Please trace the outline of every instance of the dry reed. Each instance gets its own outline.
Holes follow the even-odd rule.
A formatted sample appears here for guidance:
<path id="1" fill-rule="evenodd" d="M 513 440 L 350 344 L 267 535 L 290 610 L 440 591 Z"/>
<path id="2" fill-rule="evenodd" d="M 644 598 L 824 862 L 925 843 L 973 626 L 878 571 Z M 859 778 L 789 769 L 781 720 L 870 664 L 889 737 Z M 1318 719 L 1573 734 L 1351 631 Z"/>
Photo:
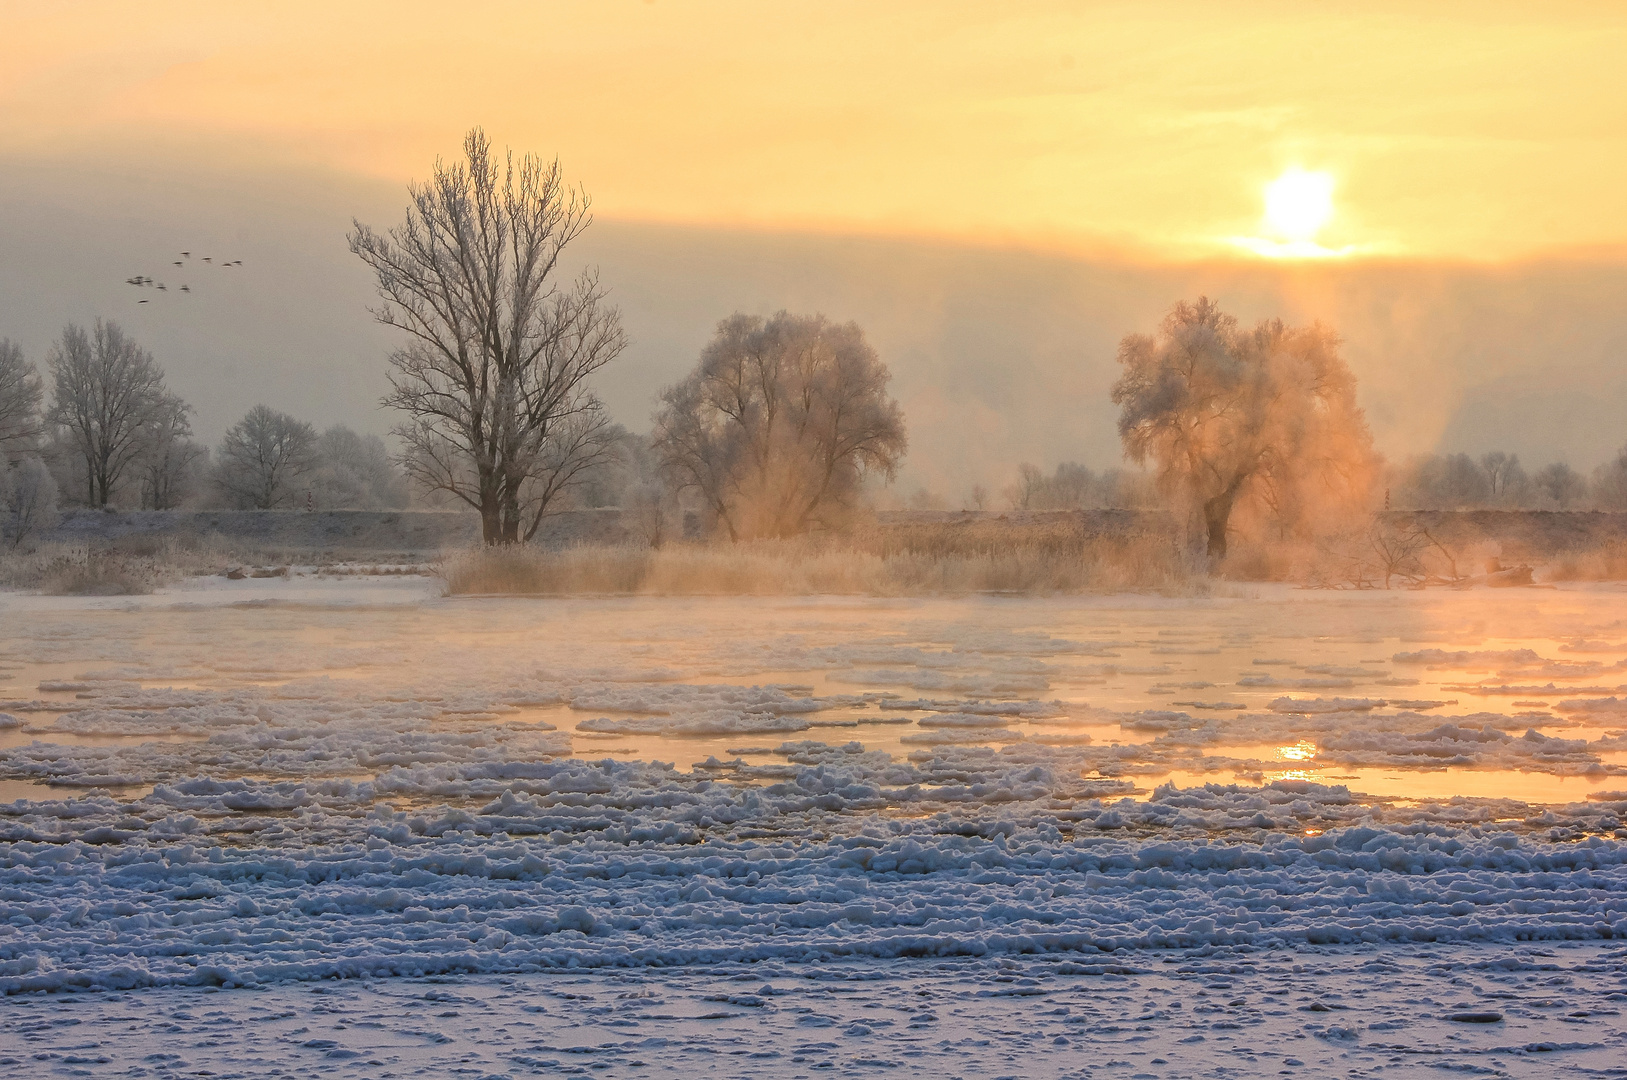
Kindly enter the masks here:
<path id="1" fill-rule="evenodd" d="M 287 553 L 259 550 L 245 551 L 243 546 L 232 547 L 219 537 L 183 538 L 165 535 L 140 535 L 89 544 L 48 543 L 28 550 L 0 552 L 0 589 L 36 589 L 54 595 L 142 595 L 179 578 L 215 574 L 245 562 L 264 564 L 291 561 L 274 557 Z"/>
<path id="2" fill-rule="evenodd" d="M 13 561 L 5 578 L 20 577 L 27 581 L 27 587 L 36 587 L 50 595 L 120 596 L 149 594 L 171 577 L 169 569 L 160 561 L 151 557 L 83 548 L 70 548 L 35 554 L 36 558 L 18 568 Z"/>
<path id="3" fill-rule="evenodd" d="M 1070 551 L 1059 546 L 1008 544 L 1004 550 L 911 550 L 895 543 L 888 551 L 863 550 L 861 537 L 841 541 L 805 539 L 721 544 L 670 545 L 657 549 L 628 545 L 583 545 L 552 552 L 528 548 L 486 549 L 460 552 L 444 560 L 440 571 L 448 594 L 562 595 L 585 594 L 716 595 L 721 594 L 776 595 L 836 594 L 890 596 L 996 593 L 1046 594 L 1149 590 L 1187 594 L 1199 587 L 1170 545 L 1152 545 L 1125 540 L 1095 538 L 1076 542 Z"/>
<path id="4" fill-rule="evenodd" d="M 1547 582 L 1576 581 L 1627 581 L 1627 541 L 1608 541 L 1590 549 L 1565 553 L 1554 558 L 1540 575 L 1540 579 Z"/>

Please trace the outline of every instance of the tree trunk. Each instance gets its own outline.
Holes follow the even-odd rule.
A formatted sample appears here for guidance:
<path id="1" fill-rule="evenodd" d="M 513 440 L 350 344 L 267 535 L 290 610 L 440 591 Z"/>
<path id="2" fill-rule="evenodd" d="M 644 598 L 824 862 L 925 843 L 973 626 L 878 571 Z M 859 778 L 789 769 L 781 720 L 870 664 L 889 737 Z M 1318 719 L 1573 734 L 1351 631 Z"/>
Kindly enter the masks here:
<path id="1" fill-rule="evenodd" d="M 1217 563 L 1225 559 L 1227 552 L 1227 527 L 1235 496 L 1233 490 L 1227 490 L 1205 502 L 1203 508 L 1205 522 L 1207 533 L 1207 553 L 1213 563 Z"/>
<path id="2" fill-rule="evenodd" d="M 502 542 L 502 533 L 500 515 L 495 505 L 482 505 L 481 510 L 482 537 L 484 545 L 495 546 Z"/>
<path id="3" fill-rule="evenodd" d="M 523 474 L 518 476 L 504 476 L 501 488 L 501 517 L 502 543 L 506 545 L 515 545 L 521 543 L 521 520 L 520 487 L 524 479 Z"/>
<path id="4" fill-rule="evenodd" d="M 482 526 L 482 537 L 484 545 L 493 546 L 503 543 L 500 494 L 490 476 L 484 474 L 479 477 L 480 511 Z"/>

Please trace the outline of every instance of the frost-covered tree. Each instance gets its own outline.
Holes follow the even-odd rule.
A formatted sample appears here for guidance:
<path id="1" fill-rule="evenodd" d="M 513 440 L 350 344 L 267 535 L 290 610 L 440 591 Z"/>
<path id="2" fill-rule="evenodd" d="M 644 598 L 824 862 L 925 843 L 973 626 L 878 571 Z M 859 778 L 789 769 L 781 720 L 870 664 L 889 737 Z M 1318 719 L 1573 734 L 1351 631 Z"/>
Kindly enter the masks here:
<path id="1" fill-rule="evenodd" d="M 1468 509 L 1487 505 L 1493 496 L 1493 481 L 1487 470 L 1467 454 L 1453 453 L 1442 455 L 1430 455 L 1415 461 L 1406 482 L 1407 500 L 1421 508 L 1436 509 Z"/>
<path id="2" fill-rule="evenodd" d="M 376 435 L 359 433 L 339 424 L 324 431 L 312 447 L 312 470 L 308 482 L 316 507 L 323 509 L 399 509 L 408 505 L 409 493 L 406 478 L 391 460 L 385 442 Z"/>
<path id="3" fill-rule="evenodd" d="M 1624 446 L 1611 461 L 1600 466 L 1594 471 L 1591 488 L 1594 501 L 1600 509 L 1619 511 L 1627 510 L 1627 446 Z"/>
<path id="4" fill-rule="evenodd" d="M 262 404 L 256 406 L 226 433 L 216 455 L 214 470 L 215 483 L 231 505 L 246 509 L 271 509 L 293 505 L 304 487 L 302 482 L 312 467 L 312 451 L 317 436 L 312 426 Z"/>
<path id="5" fill-rule="evenodd" d="M 1034 509 L 1034 503 L 1038 497 L 1044 481 L 1044 475 L 1038 466 L 1026 462 L 1018 465 L 1018 478 L 1015 484 L 1007 488 L 1006 493 L 1008 501 L 1014 510 L 1027 510 Z"/>
<path id="6" fill-rule="evenodd" d="M 52 528 L 58 521 L 58 488 L 47 466 L 36 456 L 26 456 L 9 465 L 0 460 L 0 542 L 15 549 L 40 532 Z"/>
<path id="7" fill-rule="evenodd" d="M 207 457 L 207 448 L 191 440 L 190 406 L 177 397 L 168 394 L 159 404 L 146 428 L 145 444 L 137 463 L 137 471 L 141 485 L 142 507 L 150 509 L 166 510 L 179 506 L 195 489 L 202 466 Z"/>
<path id="8" fill-rule="evenodd" d="M 52 404 L 46 419 L 64 430 L 69 445 L 82 464 L 88 506 L 106 507 L 122 480 L 147 446 L 150 426 L 163 415 L 171 399 L 164 385 L 164 374 L 149 352 L 137 345 L 116 323 L 97 320 L 91 333 L 69 324 L 47 358 L 53 386 Z"/>
<path id="9" fill-rule="evenodd" d="M 1150 484 L 1145 476 L 1124 470 L 1108 469 L 1098 473 L 1079 463 L 1065 462 L 1059 464 L 1053 474 L 1047 475 L 1034 465 L 1026 463 L 1019 466 L 1017 484 L 1007 488 L 1007 498 L 1014 509 L 1042 511 L 1073 510 L 1101 507 L 1125 507 L 1143 505 L 1151 500 Z"/>
<path id="10" fill-rule="evenodd" d="M 1586 495 L 1587 487 L 1585 479 L 1566 462 L 1555 462 L 1541 468 L 1530 480 L 1536 491 L 1558 509 L 1566 509 Z"/>
<path id="11" fill-rule="evenodd" d="M 654 443 L 666 469 L 680 487 L 696 492 L 732 539 L 761 536 L 789 536 L 819 525 L 830 525 L 849 512 L 867 474 L 892 478 L 908 444 L 901 409 L 887 393 L 890 373 L 855 323 L 836 324 L 819 315 L 801 316 L 781 312 L 768 319 L 738 314 L 723 320 L 692 374 L 663 393 L 655 421 Z"/>
<path id="12" fill-rule="evenodd" d="M 1377 462 L 1365 417 L 1356 400 L 1356 381 L 1339 352 L 1339 337 L 1325 326 L 1293 327 L 1268 319 L 1247 330 L 1203 296 L 1195 302 L 1177 302 L 1154 334 L 1129 334 L 1117 350 L 1122 372 L 1111 398 L 1121 409 L 1118 425 L 1127 458 L 1137 463 L 1154 462 L 1161 488 L 1201 513 L 1211 559 L 1225 558 L 1234 507 L 1249 504 L 1286 531 L 1314 531 L 1322 517 L 1365 507 Z"/>
<path id="13" fill-rule="evenodd" d="M 1486 476 L 1493 501 L 1506 504 L 1517 504 L 1523 495 L 1529 479 L 1516 454 L 1494 451 L 1481 456 L 1480 465 Z"/>
<path id="14" fill-rule="evenodd" d="M 374 313 L 380 322 L 404 332 L 408 342 L 390 356 L 392 390 L 383 403 L 408 417 L 395 431 L 406 448 L 401 462 L 415 481 L 430 489 L 448 492 L 481 513 L 483 536 L 488 545 L 528 541 L 557 500 L 614 450 L 612 425 L 586 382 L 625 348 L 626 338 L 595 273 L 584 270 L 573 282 L 560 282 L 560 257 L 591 221 L 587 196 L 565 184 L 559 164 L 530 156 L 494 161 L 488 137 L 477 127 L 464 139 L 464 160 L 449 166 L 437 161 L 430 183 L 413 187 L 406 222 L 384 234 L 356 222 L 349 247 L 373 270 L 382 304 Z"/>
<path id="15" fill-rule="evenodd" d="M 20 347 L 8 339 L 0 338 L 0 465 L 36 449 L 44 428 L 40 411 L 43 390 L 40 378 L 34 366 L 26 361 Z"/>

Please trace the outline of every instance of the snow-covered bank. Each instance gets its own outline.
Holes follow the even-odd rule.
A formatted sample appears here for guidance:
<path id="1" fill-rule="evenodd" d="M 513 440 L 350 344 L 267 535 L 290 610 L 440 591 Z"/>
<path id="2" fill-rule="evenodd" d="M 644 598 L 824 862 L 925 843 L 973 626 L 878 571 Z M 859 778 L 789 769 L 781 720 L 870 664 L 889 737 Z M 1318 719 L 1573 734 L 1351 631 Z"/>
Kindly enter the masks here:
<path id="1" fill-rule="evenodd" d="M 284 984 L 255 991 L 208 988 L 10 998 L 0 1010 L 0 1076 L 185 1074 L 256 1078 L 272 1075 L 427 1076 L 632 1075 L 651 1077 L 794 1078 L 826 1073 L 866 1077 L 909 1068 L 924 1076 L 1056 1078 L 1217 1077 L 1276 1074 L 1316 1077 L 1438 1076 L 1442 1072 L 1526 1078 L 1619 1076 L 1624 1048 L 1627 955 L 1618 944 L 1335 947 L 1171 955 L 1156 963 L 1087 968 L 1045 956 L 717 966 L 683 969 Z"/>

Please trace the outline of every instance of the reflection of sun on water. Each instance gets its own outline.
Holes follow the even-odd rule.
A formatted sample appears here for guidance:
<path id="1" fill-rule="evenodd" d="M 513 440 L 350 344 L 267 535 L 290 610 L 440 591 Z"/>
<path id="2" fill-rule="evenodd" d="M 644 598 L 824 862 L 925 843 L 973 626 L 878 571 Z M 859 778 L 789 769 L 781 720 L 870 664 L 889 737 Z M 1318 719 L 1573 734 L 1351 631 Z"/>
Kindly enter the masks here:
<path id="1" fill-rule="evenodd" d="M 1295 744 L 1276 747 L 1275 756 L 1278 761 L 1289 762 L 1310 762 L 1317 755 L 1317 745 L 1309 740 L 1303 740 Z M 1293 780 L 1321 782 L 1322 778 L 1314 768 L 1308 769 L 1290 769 L 1265 773 L 1265 782 L 1269 783 L 1284 780 Z"/>
<path id="2" fill-rule="evenodd" d="M 1303 740 L 1293 745 L 1278 747 L 1276 754 L 1278 760 L 1291 761 L 1307 761 L 1315 757 L 1317 753 L 1317 748 L 1313 741 Z"/>

